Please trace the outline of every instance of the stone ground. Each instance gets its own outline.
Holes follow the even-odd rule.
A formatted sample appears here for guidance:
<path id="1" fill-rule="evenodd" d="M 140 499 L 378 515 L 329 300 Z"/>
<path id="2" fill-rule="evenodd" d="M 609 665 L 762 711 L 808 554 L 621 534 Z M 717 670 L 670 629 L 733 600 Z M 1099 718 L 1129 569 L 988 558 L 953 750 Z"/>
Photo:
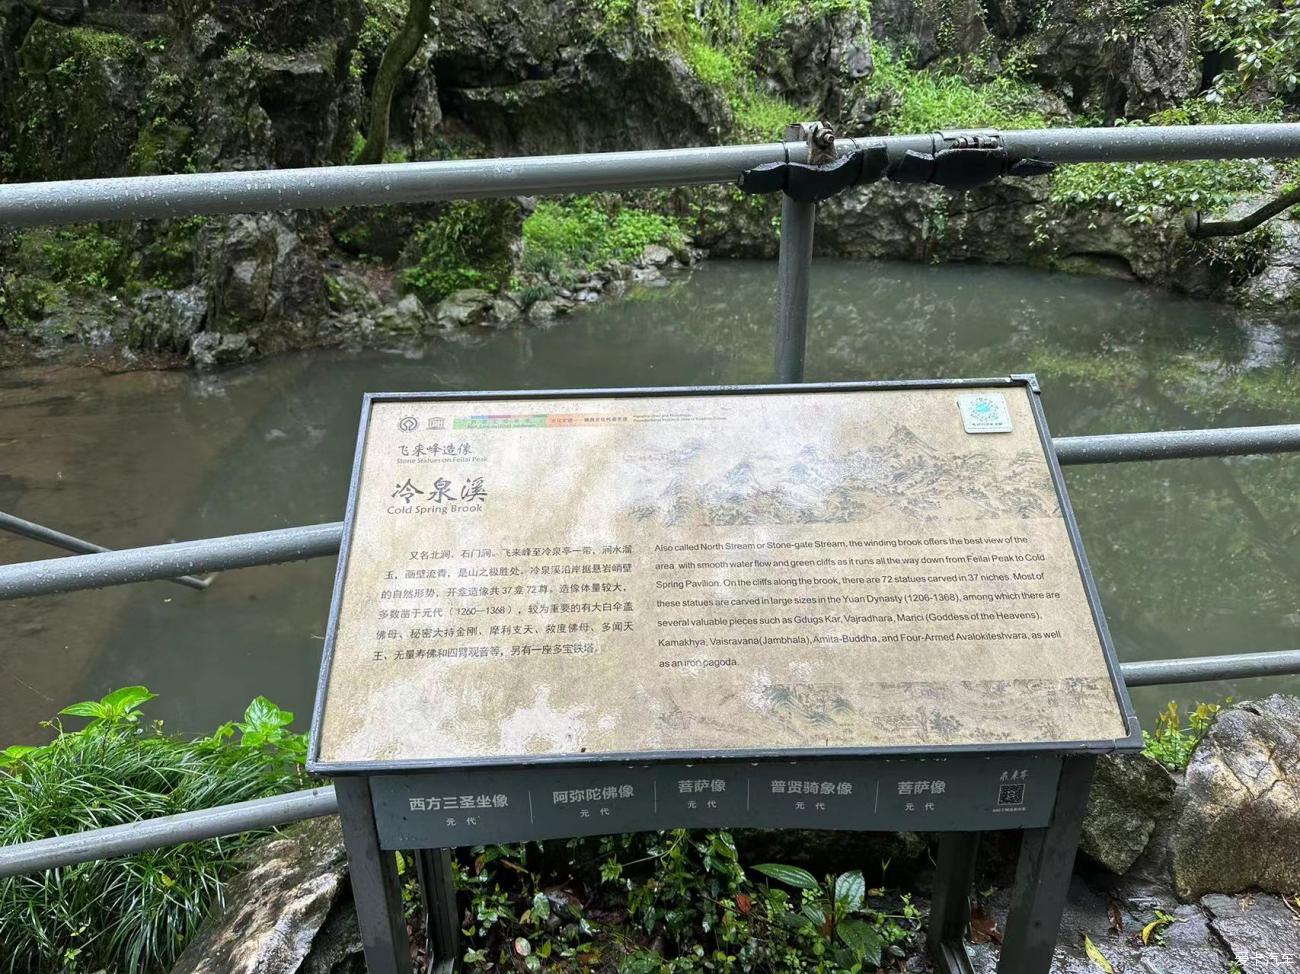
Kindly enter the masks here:
<path id="1" fill-rule="evenodd" d="M 1058 945 L 1051 974 L 1098 974 L 1106 969 L 1086 955 L 1083 938 L 1088 937 L 1117 974 L 1297 974 L 1300 970 L 1300 905 L 1273 894 L 1208 895 L 1193 904 L 1180 904 L 1167 886 L 1152 885 L 1140 878 L 1124 878 L 1108 890 L 1096 888 L 1076 875 L 1058 936 Z M 976 974 L 995 974 L 998 947 L 989 943 L 968 946 Z M 1174 918 L 1144 946 L 1141 937 L 1142 928 L 1156 918 L 1157 909 Z M 993 916 L 1004 916 L 1009 890 L 999 890 L 988 907 Z"/>

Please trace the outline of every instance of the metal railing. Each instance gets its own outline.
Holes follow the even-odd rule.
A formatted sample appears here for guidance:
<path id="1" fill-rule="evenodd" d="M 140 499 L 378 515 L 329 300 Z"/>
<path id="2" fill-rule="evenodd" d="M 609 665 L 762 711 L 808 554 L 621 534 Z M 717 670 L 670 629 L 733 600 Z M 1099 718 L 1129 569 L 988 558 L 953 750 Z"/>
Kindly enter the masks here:
<path id="1" fill-rule="evenodd" d="M 96 220 L 135 219 L 517 195 L 619 190 L 735 181 L 741 172 L 769 162 L 807 162 L 811 148 L 803 141 L 763 145 L 259 172 L 240 172 L 0 185 L 0 225 L 31 226 Z M 337 555 L 343 524 L 336 522 L 0 566 L 0 601 Z M 1300 124 L 951 132 L 835 142 L 837 154 L 882 145 L 892 161 L 909 152 L 933 152 L 968 134 L 994 138 L 1014 156 L 1064 163 L 1300 156 Z M 1 847 L 0 877 L 12 876 L 335 814 L 338 806 L 333 787 L 326 786 L 279 796 Z M 1055 438 L 1053 446 L 1062 465 L 1259 454 L 1300 451 L 1300 424 L 1267 427 L 1137 433 Z M 780 381 L 801 380 L 807 310 L 807 271 L 811 259 L 814 207 L 784 200 L 776 371 Z M 1127 663 L 1120 666 L 1127 686 L 1137 686 L 1300 673 L 1300 650 Z"/>

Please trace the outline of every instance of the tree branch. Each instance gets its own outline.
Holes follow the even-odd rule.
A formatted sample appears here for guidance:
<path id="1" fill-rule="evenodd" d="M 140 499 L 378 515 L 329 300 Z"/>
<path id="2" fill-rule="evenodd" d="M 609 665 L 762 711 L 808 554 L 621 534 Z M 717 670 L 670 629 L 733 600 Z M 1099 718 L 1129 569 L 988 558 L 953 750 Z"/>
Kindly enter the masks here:
<path id="1" fill-rule="evenodd" d="M 1189 236 L 1195 239 L 1239 235 L 1252 230 L 1266 221 L 1295 205 L 1300 205 L 1300 185 L 1241 218 L 1234 220 L 1204 222 L 1200 210 L 1190 209 L 1186 212 L 1185 223 Z"/>
<path id="2" fill-rule="evenodd" d="M 428 30 L 432 0 L 411 0 L 406 15 L 401 26 L 386 47 L 372 87 L 370 121 L 366 142 L 357 159 L 357 164 L 372 164 L 382 162 L 387 146 L 392 98 L 403 71 L 418 50 Z"/>

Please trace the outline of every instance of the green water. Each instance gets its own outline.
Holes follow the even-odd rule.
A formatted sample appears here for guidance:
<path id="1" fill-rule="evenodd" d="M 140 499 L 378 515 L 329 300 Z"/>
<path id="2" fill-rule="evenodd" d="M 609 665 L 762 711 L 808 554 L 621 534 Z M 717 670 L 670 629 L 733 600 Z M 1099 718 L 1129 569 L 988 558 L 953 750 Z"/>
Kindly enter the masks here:
<path id="1" fill-rule="evenodd" d="M 762 382 L 770 379 L 774 264 L 718 261 L 672 287 L 583 311 L 549 326 L 460 336 L 411 352 L 307 352 L 211 377 L 184 373 L 103 375 L 88 369 L 30 368 L 0 374 L 0 508 L 117 547 L 341 519 L 362 393 L 367 391 L 509 389 Z M 996 268 L 827 262 L 815 265 L 807 376 L 811 381 L 1039 373 L 1049 422 L 1056 435 L 1300 421 L 1300 325 L 1264 321 L 1242 324 L 1219 308 L 1120 283 Z M 69 701 L 142 682 L 162 695 L 153 707 L 174 729 L 203 731 L 234 715 L 258 692 L 306 716 L 310 709 L 332 584 L 331 559 L 225 573 L 204 594 L 161 583 L 2 604 L 0 743 L 38 737 L 35 722 Z M 1128 464 L 1067 469 L 1067 482 L 1122 660 L 1300 647 L 1300 457 L 1280 457 Z M 1144 720 L 1164 701 L 1300 690 L 1300 678 L 1137 691 Z M 0 539 L 0 562 L 50 557 L 50 548 Z"/>

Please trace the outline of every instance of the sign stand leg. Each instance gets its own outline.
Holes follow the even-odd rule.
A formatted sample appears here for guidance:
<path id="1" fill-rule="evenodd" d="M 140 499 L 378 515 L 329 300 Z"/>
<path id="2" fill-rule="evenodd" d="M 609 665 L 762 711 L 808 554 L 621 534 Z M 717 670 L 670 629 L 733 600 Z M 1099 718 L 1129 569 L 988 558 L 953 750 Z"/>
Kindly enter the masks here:
<path id="1" fill-rule="evenodd" d="M 1056 945 L 1060 922 L 1067 896 L 1096 759 L 1092 757 L 1074 757 L 1063 760 L 1052 822 L 1046 828 L 1025 830 L 1023 837 L 997 974 L 1049 974 Z"/>
<path id="2" fill-rule="evenodd" d="M 952 832 L 940 834 L 934 888 L 928 928 L 927 941 L 937 972 L 944 974 L 973 974 L 973 969 L 964 945 L 964 940 L 970 917 L 970 895 L 973 884 L 979 832 Z"/>
<path id="3" fill-rule="evenodd" d="M 775 380 L 779 383 L 803 382 L 808 312 L 809 286 L 816 204 L 797 202 L 783 195 L 778 270 L 778 313 L 775 355 Z"/>
<path id="4" fill-rule="evenodd" d="M 344 775 L 334 779 L 354 901 L 363 945 L 368 974 L 413 974 L 395 856 L 380 849 L 368 777 Z"/>
<path id="5" fill-rule="evenodd" d="M 454 969 L 459 947 L 459 915 L 457 910 L 453 868 L 450 849 L 421 849 L 416 852 L 417 871 L 426 917 L 431 960 L 430 971 L 434 974 L 449 974 Z"/>

